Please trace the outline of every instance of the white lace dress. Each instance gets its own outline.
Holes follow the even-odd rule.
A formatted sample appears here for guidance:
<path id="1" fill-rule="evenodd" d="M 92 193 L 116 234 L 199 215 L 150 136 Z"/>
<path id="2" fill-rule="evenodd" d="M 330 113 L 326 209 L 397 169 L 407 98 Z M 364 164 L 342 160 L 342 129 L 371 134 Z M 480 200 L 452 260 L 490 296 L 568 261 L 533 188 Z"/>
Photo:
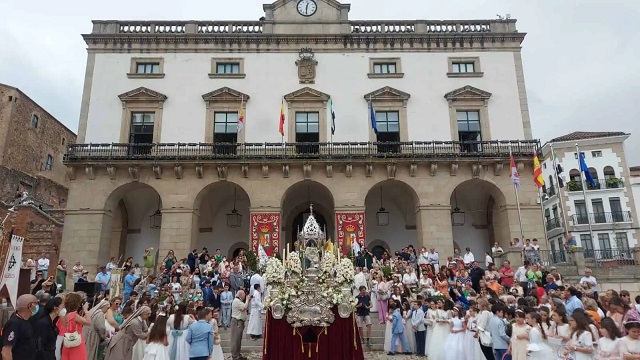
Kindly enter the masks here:
<path id="1" fill-rule="evenodd" d="M 171 360 L 180 360 L 189 358 L 190 345 L 185 339 L 186 331 L 189 325 L 195 321 L 188 315 L 184 315 L 178 329 L 174 325 L 174 315 L 170 315 L 167 321 L 167 323 L 170 329 L 168 339 L 169 347 L 169 355 Z"/>
<path id="2" fill-rule="evenodd" d="M 429 357 L 435 360 L 455 360 L 466 359 L 465 354 L 464 346 L 465 342 L 465 332 L 455 332 L 457 333 L 450 332 L 445 342 L 444 341 L 444 346 L 440 345 L 444 350 L 436 357 Z M 451 318 L 452 330 L 460 330 L 464 328 L 464 320 L 457 317 Z"/>
<path id="3" fill-rule="evenodd" d="M 607 337 L 601 337 L 597 342 L 597 347 L 596 358 L 599 360 L 620 360 L 621 358 L 619 347 L 620 337 L 613 340 Z"/>
<path id="4" fill-rule="evenodd" d="M 528 359 L 534 360 L 548 360 L 557 358 L 552 348 L 547 344 L 543 340 L 542 334 L 539 328 L 534 327 L 529 331 Z"/>
<path id="5" fill-rule="evenodd" d="M 441 310 L 436 310 L 435 321 L 429 343 L 427 347 L 429 354 L 429 359 L 440 360 L 442 354 L 448 351 L 444 345 L 450 333 L 450 315 L 449 311 Z"/>

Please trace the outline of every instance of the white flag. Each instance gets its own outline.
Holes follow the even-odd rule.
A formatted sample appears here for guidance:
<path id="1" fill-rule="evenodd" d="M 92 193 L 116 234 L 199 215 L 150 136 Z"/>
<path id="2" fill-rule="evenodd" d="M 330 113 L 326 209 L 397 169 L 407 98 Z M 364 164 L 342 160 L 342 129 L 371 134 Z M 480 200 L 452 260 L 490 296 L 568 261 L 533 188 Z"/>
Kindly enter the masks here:
<path id="1" fill-rule="evenodd" d="M 2 280 L 0 284 L 0 288 L 1 290 L 3 285 L 7 287 L 11 303 L 15 307 L 17 303 L 18 282 L 21 266 L 22 253 L 24 238 L 14 235 L 11 237 L 11 242 L 3 274 Z"/>
<path id="2" fill-rule="evenodd" d="M 259 263 L 261 267 L 266 265 L 268 261 L 268 256 L 264 249 L 262 245 L 259 245 L 258 253 Z"/>

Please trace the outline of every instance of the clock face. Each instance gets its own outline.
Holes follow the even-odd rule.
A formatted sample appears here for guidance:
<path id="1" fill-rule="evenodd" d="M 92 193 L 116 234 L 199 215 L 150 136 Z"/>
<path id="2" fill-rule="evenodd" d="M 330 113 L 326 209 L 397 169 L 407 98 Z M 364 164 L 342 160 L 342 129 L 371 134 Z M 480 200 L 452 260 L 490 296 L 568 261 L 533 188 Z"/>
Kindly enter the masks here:
<path id="1" fill-rule="evenodd" d="M 300 15 L 309 17 L 315 14 L 317 10 L 317 3 L 313 0 L 300 0 L 297 5 L 297 11 L 298 11 Z"/>

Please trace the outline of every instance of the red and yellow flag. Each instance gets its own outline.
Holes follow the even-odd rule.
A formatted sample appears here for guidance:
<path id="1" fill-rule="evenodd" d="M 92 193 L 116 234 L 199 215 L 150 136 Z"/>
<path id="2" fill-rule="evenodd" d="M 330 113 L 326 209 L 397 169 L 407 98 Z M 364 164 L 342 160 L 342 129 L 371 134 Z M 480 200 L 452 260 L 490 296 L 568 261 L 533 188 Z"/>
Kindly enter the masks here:
<path id="1" fill-rule="evenodd" d="M 245 113 L 244 112 L 244 105 L 243 98 L 238 112 L 238 116 L 237 133 L 240 133 L 244 128 Z"/>
<path id="2" fill-rule="evenodd" d="M 534 181 L 538 188 L 542 188 L 545 184 L 540 163 L 536 153 L 534 151 L 533 164 L 534 170 L 533 168 Z"/>
<path id="3" fill-rule="evenodd" d="M 284 136 L 284 128 L 285 120 L 284 103 L 284 99 L 282 99 L 281 111 L 280 115 L 279 124 L 279 131 L 282 136 Z"/>

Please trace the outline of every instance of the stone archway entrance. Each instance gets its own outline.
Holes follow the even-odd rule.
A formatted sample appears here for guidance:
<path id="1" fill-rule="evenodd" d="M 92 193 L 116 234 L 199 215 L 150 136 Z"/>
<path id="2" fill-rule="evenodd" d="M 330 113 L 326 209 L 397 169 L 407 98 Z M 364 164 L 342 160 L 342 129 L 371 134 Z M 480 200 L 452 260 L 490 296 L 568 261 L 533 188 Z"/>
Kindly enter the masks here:
<path id="1" fill-rule="evenodd" d="M 312 210 L 316 220 L 326 234 L 327 238 L 334 238 L 335 228 L 335 215 L 333 195 L 325 186 L 317 182 L 311 181 L 302 181 L 293 185 L 285 192 L 282 202 L 282 247 L 289 245 L 290 249 L 294 249 L 294 245 L 297 239 L 297 235 L 304 225 Z"/>

